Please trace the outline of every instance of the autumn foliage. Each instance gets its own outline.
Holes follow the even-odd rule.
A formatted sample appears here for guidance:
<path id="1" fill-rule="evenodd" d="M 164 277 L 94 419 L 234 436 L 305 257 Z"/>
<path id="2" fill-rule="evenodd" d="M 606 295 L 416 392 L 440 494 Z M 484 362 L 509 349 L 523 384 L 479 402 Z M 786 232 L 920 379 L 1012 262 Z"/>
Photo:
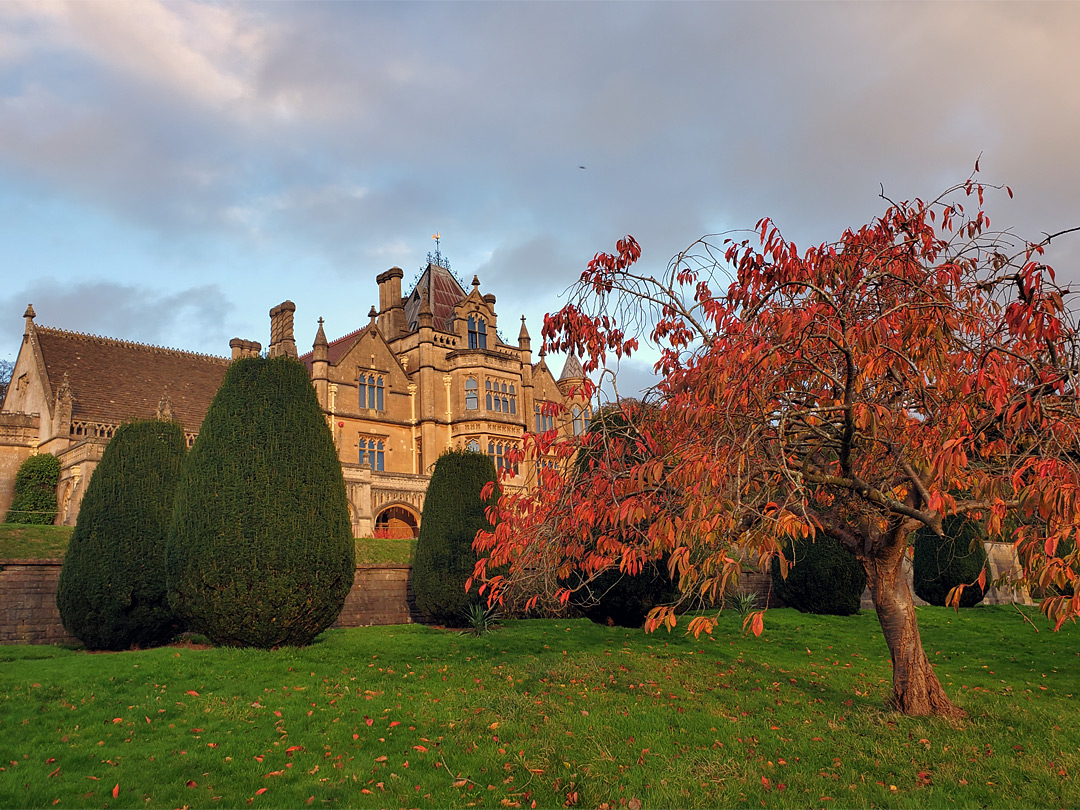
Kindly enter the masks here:
<path id="1" fill-rule="evenodd" d="M 637 267 L 641 249 L 631 236 L 619 241 L 615 254 L 599 254 L 589 263 L 565 308 L 544 320 L 547 349 L 583 354 L 589 374 L 638 349 L 639 334 L 661 347 L 654 406 L 632 411 L 638 455 L 614 454 L 597 464 L 586 485 L 573 487 L 559 470 L 541 469 L 537 488 L 501 497 L 495 531 L 477 537 L 479 578 L 496 566 L 509 565 L 508 574 L 488 577 L 484 587 L 492 600 L 514 588 L 530 590 L 534 603 L 569 600 L 574 570 L 585 577 L 614 563 L 627 572 L 665 556 L 685 596 L 719 600 L 747 567 L 766 569 L 784 540 L 833 535 L 863 566 L 893 663 L 893 706 L 909 714 L 957 714 L 923 653 L 911 592 L 900 567 L 917 528 L 941 532 L 943 519 L 956 514 L 981 522 L 988 537 L 1015 542 L 1029 583 L 1067 585 L 1080 571 L 1076 552 L 1054 556 L 1062 542 L 1080 532 L 1080 414 L 1076 383 L 1080 343 L 1067 298 L 1043 256 L 1052 236 L 1032 244 L 992 228 L 983 204 L 986 187 L 973 177 L 933 199 L 891 203 L 879 218 L 832 241 L 800 251 L 769 219 L 760 220 L 751 238 L 705 238 L 674 259 L 660 277 Z M 556 435 L 527 436 L 524 453 L 558 460 L 568 469 L 576 442 Z M 1041 603 L 1054 628 L 1080 612 L 1080 598 L 1059 592 Z M 676 626 L 674 607 L 653 610 L 648 627 Z M 709 617 L 694 617 L 688 629 L 695 633 L 712 630 Z M 749 615 L 747 627 L 760 633 L 762 613 Z M 965 585 L 949 594 L 955 605 Z"/>

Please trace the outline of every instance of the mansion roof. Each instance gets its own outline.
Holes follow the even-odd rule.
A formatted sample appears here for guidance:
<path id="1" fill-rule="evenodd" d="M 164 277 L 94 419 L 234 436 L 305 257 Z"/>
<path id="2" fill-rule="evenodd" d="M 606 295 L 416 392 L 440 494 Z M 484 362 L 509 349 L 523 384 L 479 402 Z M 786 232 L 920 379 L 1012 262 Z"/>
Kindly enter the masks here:
<path id="1" fill-rule="evenodd" d="M 40 349 L 53 395 L 66 377 L 74 398 L 72 419 L 116 424 L 130 418 L 154 418 L 163 395 L 167 391 L 174 417 L 188 430 L 198 429 L 230 363 L 229 359 L 73 332 L 49 327 L 34 326 L 34 337 Z"/>

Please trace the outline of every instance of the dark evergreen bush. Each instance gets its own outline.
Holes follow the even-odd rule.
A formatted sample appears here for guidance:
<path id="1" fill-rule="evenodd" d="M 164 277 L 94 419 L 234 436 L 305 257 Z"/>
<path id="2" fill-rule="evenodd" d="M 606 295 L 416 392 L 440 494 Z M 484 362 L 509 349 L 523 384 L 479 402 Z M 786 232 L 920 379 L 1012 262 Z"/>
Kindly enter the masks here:
<path id="1" fill-rule="evenodd" d="M 580 591 L 574 599 L 575 606 L 588 618 L 596 623 L 635 628 L 642 627 L 651 608 L 676 601 L 679 587 L 668 575 L 666 558 L 647 562 L 639 573 L 634 575 L 622 573 L 616 565 L 602 573 Z M 620 405 L 602 408 L 593 416 L 583 442 L 583 446 L 576 456 L 574 472 L 578 480 L 584 482 L 591 475 L 610 475 L 642 462 L 647 455 L 632 419 L 635 411 L 646 406 L 634 400 L 627 400 Z"/>
<path id="2" fill-rule="evenodd" d="M 427 491 L 412 572 L 412 582 L 417 608 L 433 622 L 453 626 L 463 626 L 470 606 L 482 600 L 475 585 L 466 593 L 465 582 L 472 576 L 477 557 L 472 545 L 478 530 L 491 530 L 484 510 L 497 501 L 497 492 L 487 501 L 481 499 L 481 491 L 488 482 L 496 480 L 496 470 L 489 456 L 466 450 L 453 450 L 445 453 L 437 459 Z"/>
<path id="3" fill-rule="evenodd" d="M 648 613 L 652 608 L 674 602 L 679 596 L 678 586 L 673 582 L 668 573 L 666 559 L 646 563 L 638 574 L 633 575 L 621 573 L 617 565 L 607 570 L 594 579 L 575 600 L 579 610 L 588 618 L 596 623 L 632 628 L 641 628 Z"/>
<path id="4" fill-rule="evenodd" d="M 5 523 L 41 525 L 50 525 L 54 523 L 58 511 L 56 491 L 59 479 L 60 465 L 59 459 L 49 453 L 41 453 L 29 457 L 23 462 L 17 472 L 14 487 L 13 501 L 5 517 Z"/>
<path id="5" fill-rule="evenodd" d="M 931 605 L 944 606 L 950 590 L 960 584 L 967 584 L 960 598 L 960 607 L 972 607 L 984 599 L 983 590 L 976 581 L 980 573 L 987 566 L 987 557 L 982 541 L 982 534 L 978 523 L 960 515 L 952 515 L 943 520 L 944 537 L 939 537 L 929 529 L 920 529 L 914 536 L 913 582 L 916 595 Z"/>
<path id="6" fill-rule="evenodd" d="M 814 541 L 807 539 L 788 544 L 783 551 L 791 565 L 786 580 L 781 575 L 779 559 L 772 559 L 772 577 L 774 592 L 785 604 L 802 612 L 823 615 L 851 615 L 859 612 L 861 597 L 866 585 L 866 573 L 855 556 L 843 548 L 838 540 L 819 531 Z"/>
<path id="7" fill-rule="evenodd" d="M 88 485 L 61 569 L 56 599 L 64 627 L 91 649 L 123 650 L 132 646 L 147 647 L 167 643 L 177 631 L 177 622 L 167 600 L 165 576 L 165 545 L 177 482 L 186 450 L 183 428 L 176 422 L 138 421 L 122 425 L 107 446 Z"/>
<path id="8" fill-rule="evenodd" d="M 294 359 L 279 357 L 271 359 L 245 358 L 233 363 L 207 412 L 197 440 L 185 462 L 175 504 L 166 555 L 170 603 L 190 629 L 221 645 L 269 648 L 307 644 L 336 620 L 354 579 L 354 550 L 347 501 L 339 459 L 306 370 Z"/>

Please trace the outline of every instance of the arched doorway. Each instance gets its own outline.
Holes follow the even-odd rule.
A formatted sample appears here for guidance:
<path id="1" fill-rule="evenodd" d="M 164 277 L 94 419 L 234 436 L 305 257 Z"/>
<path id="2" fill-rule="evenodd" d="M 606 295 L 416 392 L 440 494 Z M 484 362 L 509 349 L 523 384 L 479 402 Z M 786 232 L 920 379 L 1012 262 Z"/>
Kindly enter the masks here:
<path id="1" fill-rule="evenodd" d="M 382 510 L 376 517 L 374 531 L 374 537 L 380 539 L 395 539 L 416 538 L 418 534 L 419 517 L 409 508 L 399 505 L 393 505 Z"/>

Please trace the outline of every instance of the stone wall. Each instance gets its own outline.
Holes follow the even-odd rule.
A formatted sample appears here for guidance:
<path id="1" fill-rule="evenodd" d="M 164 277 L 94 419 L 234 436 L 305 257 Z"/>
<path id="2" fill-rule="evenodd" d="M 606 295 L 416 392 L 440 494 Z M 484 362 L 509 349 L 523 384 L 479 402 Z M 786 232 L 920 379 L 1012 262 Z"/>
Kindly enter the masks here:
<path id="1" fill-rule="evenodd" d="M 56 604 L 56 589 L 62 561 L 57 559 L 40 560 L 0 560 L 0 644 L 42 644 L 79 643 L 63 627 Z"/>
<path id="2" fill-rule="evenodd" d="M 55 601 L 56 588 L 62 561 L 57 559 L 35 560 L 8 560 L 0 560 L 0 644 L 40 644 L 79 643 L 63 627 Z M 353 586 L 335 627 L 350 627 L 418 622 L 412 594 L 410 566 L 358 566 Z"/>

